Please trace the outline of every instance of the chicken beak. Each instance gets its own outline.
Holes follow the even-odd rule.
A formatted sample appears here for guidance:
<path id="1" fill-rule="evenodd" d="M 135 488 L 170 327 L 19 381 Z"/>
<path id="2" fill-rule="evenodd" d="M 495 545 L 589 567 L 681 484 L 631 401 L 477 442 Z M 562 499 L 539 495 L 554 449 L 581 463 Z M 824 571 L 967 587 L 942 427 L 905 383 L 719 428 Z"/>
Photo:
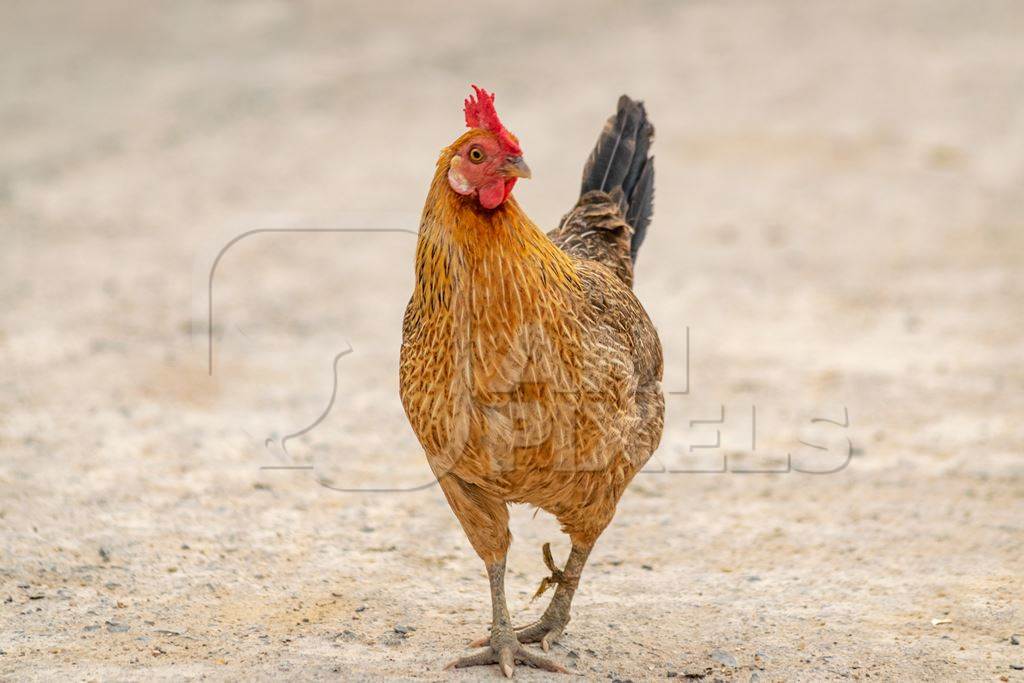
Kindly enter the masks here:
<path id="1" fill-rule="evenodd" d="M 505 175 L 511 177 L 529 179 L 532 175 L 530 169 L 521 156 L 511 156 L 507 158 L 506 163 L 502 166 L 502 170 Z"/>

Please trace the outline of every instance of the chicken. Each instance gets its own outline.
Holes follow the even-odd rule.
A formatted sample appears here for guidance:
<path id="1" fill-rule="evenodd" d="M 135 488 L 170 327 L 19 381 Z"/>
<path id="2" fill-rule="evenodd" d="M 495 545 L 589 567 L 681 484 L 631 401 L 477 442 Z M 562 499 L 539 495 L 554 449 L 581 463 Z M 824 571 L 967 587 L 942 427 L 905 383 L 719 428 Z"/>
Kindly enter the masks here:
<path id="1" fill-rule="evenodd" d="M 400 367 L 400 392 L 404 408 L 447 501 L 487 569 L 493 617 L 490 636 L 475 643 L 485 649 L 451 662 L 456 667 L 496 663 L 509 678 L 517 662 L 556 672 L 565 669 L 523 644 L 540 643 L 544 651 L 563 633 L 583 567 L 597 539 L 610 522 L 623 491 L 658 446 L 663 426 L 662 351 L 655 328 L 631 289 L 634 262 L 652 215 L 654 159 L 647 156 L 654 131 L 641 104 L 623 95 L 584 168 L 581 198 L 547 237 L 527 216 L 511 193 L 518 179 L 531 177 L 518 140 L 502 125 L 493 106 L 494 95 L 473 86 L 475 93 L 464 102 L 467 131 L 441 152 L 423 211 L 415 259 L 416 282 L 404 319 Z M 543 556 L 552 573 L 537 592 L 556 585 L 551 602 L 538 622 L 517 630 L 512 627 L 504 592 L 505 561 L 510 542 L 508 503 L 526 503 L 554 514 L 573 545 L 564 568 L 556 569 L 546 543 Z"/>

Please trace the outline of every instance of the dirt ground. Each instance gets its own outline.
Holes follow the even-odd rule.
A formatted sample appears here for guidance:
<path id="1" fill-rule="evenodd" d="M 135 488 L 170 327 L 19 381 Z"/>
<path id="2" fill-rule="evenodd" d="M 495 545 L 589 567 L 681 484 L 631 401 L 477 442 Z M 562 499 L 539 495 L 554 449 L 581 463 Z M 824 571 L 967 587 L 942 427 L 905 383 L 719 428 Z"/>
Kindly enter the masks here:
<path id="1" fill-rule="evenodd" d="M 495 679 L 496 668 L 445 673 L 441 666 L 487 630 L 490 613 L 484 571 L 435 485 L 398 404 L 396 377 L 401 315 L 411 289 L 413 234 L 438 150 L 461 133 L 461 101 L 473 81 L 497 91 L 501 116 L 521 140 L 534 175 L 516 194 L 540 225 L 553 226 L 575 199 L 582 163 L 620 92 L 643 98 L 657 127 L 657 213 L 637 267 L 637 291 L 663 336 L 669 397 L 664 444 L 630 489 L 591 559 L 557 661 L 593 680 L 1024 680 L 1024 585 L 1024 7 L 1017 1 L 860 2 L 500 3 L 132 3 L 3 3 L 0 14 L 0 674 L 2 680 Z M 525 623 L 544 608 L 529 598 L 545 572 L 539 546 L 550 540 L 560 560 L 569 547 L 550 517 L 516 509 L 508 586 L 512 614 Z M 551 676 L 520 667 L 523 681 Z"/>

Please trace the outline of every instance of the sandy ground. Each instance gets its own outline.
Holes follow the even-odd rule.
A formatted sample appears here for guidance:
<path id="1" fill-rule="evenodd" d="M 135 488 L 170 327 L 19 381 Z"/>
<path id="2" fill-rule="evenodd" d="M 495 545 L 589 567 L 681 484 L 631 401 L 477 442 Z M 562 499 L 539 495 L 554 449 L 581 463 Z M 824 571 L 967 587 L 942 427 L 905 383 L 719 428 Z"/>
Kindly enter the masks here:
<path id="1" fill-rule="evenodd" d="M 494 679 L 496 669 L 443 673 L 441 666 L 487 628 L 489 612 L 484 572 L 436 487 L 376 493 L 337 489 L 415 489 L 430 477 L 398 402 L 396 372 L 401 313 L 411 287 L 413 237 L 408 233 L 302 232 L 300 228 L 414 228 L 438 150 L 461 132 L 460 104 L 471 80 L 495 89 L 505 123 L 520 136 L 534 174 L 516 193 L 539 224 L 552 226 L 575 199 L 581 164 L 620 92 L 644 98 L 657 127 L 658 212 L 638 265 L 637 289 L 665 343 L 670 398 L 663 447 L 628 492 L 588 566 L 568 634 L 553 656 L 589 679 L 780 680 L 1024 680 L 1024 646 L 1010 643 L 1024 628 L 1024 10 L 1016 2 L 874 2 L 577 3 L 554 10 L 539 2 L 343 6 L 261 2 L 141 4 L 4 2 L 0 18 L 0 676 L 10 680 L 249 679 Z M 526 622 L 544 607 L 529 599 L 544 571 L 539 548 L 549 539 L 562 559 L 568 544 L 545 514 L 514 512 L 509 592 L 513 613 Z M 245 237 L 223 253 L 214 278 L 213 375 L 207 366 L 207 286 L 212 259 L 234 237 L 253 229 L 276 229 Z M 520 668 L 524 681 L 548 676 Z"/>

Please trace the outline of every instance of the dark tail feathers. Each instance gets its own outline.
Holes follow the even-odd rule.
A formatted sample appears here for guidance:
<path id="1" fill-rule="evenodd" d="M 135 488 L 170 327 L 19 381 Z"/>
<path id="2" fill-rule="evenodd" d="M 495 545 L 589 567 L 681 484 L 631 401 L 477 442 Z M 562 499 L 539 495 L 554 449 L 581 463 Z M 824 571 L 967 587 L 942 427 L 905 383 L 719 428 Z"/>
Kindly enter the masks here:
<path id="1" fill-rule="evenodd" d="M 609 118 L 584 168 L 581 195 L 594 190 L 601 190 L 613 196 L 619 195 L 626 220 L 634 230 L 631 240 L 631 258 L 635 263 L 638 250 L 644 240 L 653 213 L 654 171 L 653 157 L 647 157 L 655 130 L 647 118 L 643 104 L 624 95 L 619 98 L 616 114 Z"/>

